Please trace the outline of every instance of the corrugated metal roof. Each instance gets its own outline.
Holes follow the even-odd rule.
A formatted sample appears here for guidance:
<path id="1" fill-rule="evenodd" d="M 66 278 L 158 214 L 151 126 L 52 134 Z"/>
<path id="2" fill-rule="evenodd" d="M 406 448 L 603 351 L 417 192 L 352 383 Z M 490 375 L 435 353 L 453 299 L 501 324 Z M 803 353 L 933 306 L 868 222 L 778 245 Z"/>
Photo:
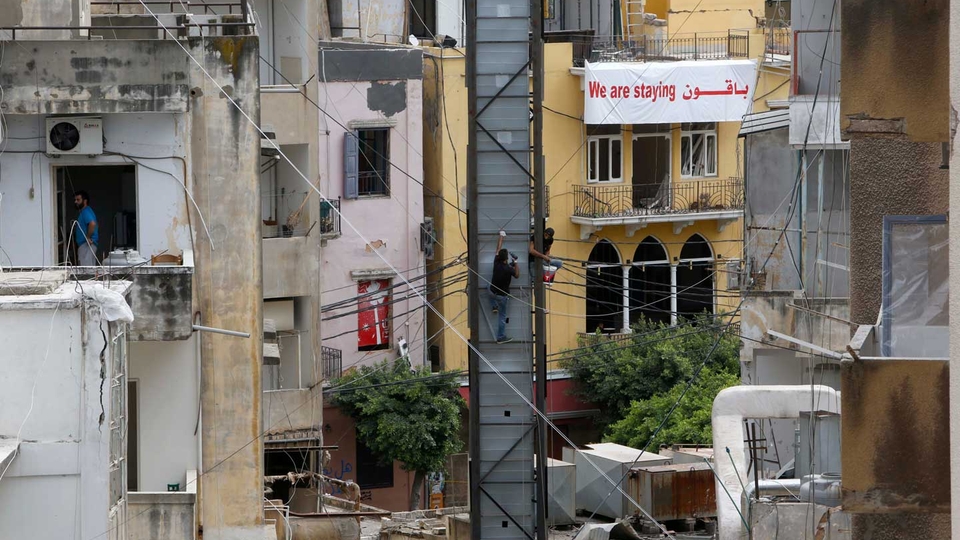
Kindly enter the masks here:
<path id="1" fill-rule="evenodd" d="M 789 109 L 777 109 L 764 112 L 748 114 L 743 117 L 739 136 L 768 131 L 777 129 L 788 128 L 790 124 L 790 118 Z"/>

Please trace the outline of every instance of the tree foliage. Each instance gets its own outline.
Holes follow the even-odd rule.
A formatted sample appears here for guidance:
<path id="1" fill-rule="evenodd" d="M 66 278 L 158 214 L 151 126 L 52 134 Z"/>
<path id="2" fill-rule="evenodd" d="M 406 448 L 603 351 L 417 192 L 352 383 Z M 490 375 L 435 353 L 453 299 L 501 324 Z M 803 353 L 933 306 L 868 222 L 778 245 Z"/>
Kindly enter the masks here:
<path id="1" fill-rule="evenodd" d="M 607 436 L 609 441 L 641 449 L 649 442 L 646 451 L 655 451 L 662 444 L 681 443 L 711 445 L 712 441 L 711 413 L 714 398 L 723 389 L 740 383 L 739 376 L 729 372 L 709 367 L 705 367 L 679 404 L 662 430 L 650 441 L 657 428 L 680 397 L 688 382 L 680 382 L 666 392 L 654 395 L 650 399 L 634 401 L 623 419 L 609 426 Z"/>
<path id="2" fill-rule="evenodd" d="M 453 373 L 431 374 L 428 367 L 412 368 L 405 358 L 394 361 L 386 360 L 374 366 L 364 366 L 339 380 L 333 402 L 357 424 L 358 438 L 387 464 L 398 460 L 405 470 L 415 471 L 418 481 L 414 482 L 412 500 L 419 502 L 418 491 L 423 475 L 443 470 L 446 457 L 461 450 L 462 444 L 459 436 L 461 413 L 466 404 L 459 393 L 459 381 Z"/>
<path id="3" fill-rule="evenodd" d="M 642 446 L 646 441 L 636 442 L 646 431 L 641 427 L 652 421 L 654 430 L 719 338 L 719 343 L 700 375 L 699 382 L 692 387 L 661 434 L 672 442 L 696 443 L 709 438 L 709 421 L 713 398 L 721 388 L 718 384 L 734 385 L 739 382 L 739 340 L 723 331 L 723 324 L 704 316 L 695 323 L 672 327 L 643 319 L 635 326 L 633 335 L 628 340 L 614 341 L 602 336 L 591 336 L 581 341 L 580 348 L 565 353 L 560 363 L 575 379 L 579 397 L 598 406 L 601 411 L 598 423 L 613 442 Z M 669 400 L 666 410 L 660 406 Z"/>

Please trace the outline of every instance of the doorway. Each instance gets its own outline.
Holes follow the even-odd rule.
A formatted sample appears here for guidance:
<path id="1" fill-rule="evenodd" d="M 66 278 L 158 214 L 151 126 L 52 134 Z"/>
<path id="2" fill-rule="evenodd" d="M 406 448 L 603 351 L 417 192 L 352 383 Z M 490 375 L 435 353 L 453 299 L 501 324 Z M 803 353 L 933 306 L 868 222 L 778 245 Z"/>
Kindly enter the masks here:
<path id="1" fill-rule="evenodd" d="M 694 234 L 687 240 L 682 248 L 677 269 L 677 296 L 678 316 L 690 319 L 694 318 L 705 313 L 714 314 L 714 291 L 715 273 L 713 269 L 714 261 L 712 250 L 707 240 L 698 234 Z"/>
<path id="2" fill-rule="evenodd" d="M 653 210 L 660 208 L 670 208 L 669 189 L 671 178 L 671 139 L 668 124 L 663 127 L 658 126 L 634 126 L 635 132 L 632 143 L 633 161 L 633 208 Z M 636 134 L 636 131 L 641 129 L 651 132 Z"/>
<path id="3" fill-rule="evenodd" d="M 659 240 L 648 236 L 637 247 L 630 270 L 630 324 L 637 323 L 642 317 L 648 321 L 669 325 L 671 321 L 671 269 L 667 251 Z"/>
<path id="4" fill-rule="evenodd" d="M 87 192 L 89 199 L 89 205 L 96 217 L 99 239 L 96 254 L 98 261 L 102 261 L 106 254 L 116 249 L 138 249 L 137 194 L 136 169 L 135 165 L 107 165 L 85 166 L 70 165 L 66 166 L 54 166 L 57 198 L 57 263 L 62 266 L 68 262 L 76 264 L 77 232 L 74 228 L 79 212 L 74 206 L 74 195 L 78 192 Z"/>
<path id="5" fill-rule="evenodd" d="M 623 273 L 621 269 L 620 256 L 613 244 L 606 240 L 601 240 L 594 247 L 589 256 L 586 274 L 586 333 L 593 333 L 599 330 L 606 333 L 620 332 L 623 327 Z"/>

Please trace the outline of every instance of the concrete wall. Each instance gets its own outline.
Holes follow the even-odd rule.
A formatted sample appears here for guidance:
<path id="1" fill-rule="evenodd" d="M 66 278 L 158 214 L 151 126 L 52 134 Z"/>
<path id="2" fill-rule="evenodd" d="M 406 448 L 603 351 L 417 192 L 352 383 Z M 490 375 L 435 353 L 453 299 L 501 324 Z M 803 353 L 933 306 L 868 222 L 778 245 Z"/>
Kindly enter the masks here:
<path id="1" fill-rule="evenodd" d="M 6 151 L 0 158 L 0 165 L 4 172 L 4 181 L 0 191 L 3 195 L 3 211 L 0 215 L 0 244 L 4 248 L 3 263 L 17 266 L 57 265 L 55 247 L 58 202 L 55 195 L 54 166 L 118 165 L 131 163 L 121 155 L 81 156 L 68 156 L 52 159 L 45 155 L 45 134 L 41 133 L 37 116 L 6 115 Z M 148 115 L 107 114 L 103 116 L 104 134 L 108 138 L 104 150 L 145 157 L 156 157 L 161 159 L 138 160 L 148 166 L 136 165 L 137 190 L 138 249 L 146 257 L 163 252 L 178 254 L 192 247 L 190 228 L 191 219 L 187 214 L 187 202 L 182 185 L 184 171 L 181 159 L 186 155 L 182 116 L 170 114 Z M 203 229 L 195 215 L 192 222 L 197 231 Z M 75 219 L 75 212 L 70 205 L 67 217 Z M 91 200 L 91 207 L 97 212 L 97 200 Z"/>
<path id="2" fill-rule="evenodd" d="M 324 250 L 322 271 L 324 282 L 323 305 L 357 296 L 357 282 L 350 276 L 353 271 L 379 271 L 391 275 L 391 265 L 410 279 L 424 274 L 424 261 L 420 246 L 420 227 L 423 222 L 422 85 L 418 75 L 411 79 L 344 82 L 329 82 L 321 88 L 320 104 L 328 103 L 327 109 L 336 121 L 321 117 L 320 190 L 330 199 L 343 196 L 343 141 L 346 133 L 342 127 L 366 121 L 390 125 L 389 159 L 393 166 L 389 171 L 390 197 L 365 197 L 353 200 L 341 199 L 342 237 L 328 242 Z M 326 310 L 320 326 L 325 345 L 342 351 L 344 368 L 396 357 L 396 343 L 402 336 L 411 347 L 411 360 L 414 365 L 422 363 L 426 356 L 422 346 L 425 333 L 423 302 L 398 278 L 393 277 L 392 299 L 411 297 L 391 304 L 392 323 L 389 350 L 359 352 L 357 338 L 358 319 L 355 312 L 334 320 L 326 318 L 358 310 L 356 303 L 337 309 Z M 399 61 L 390 67 L 393 51 L 372 51 L 359 52 L 357 57 L 365 59 L 364 70 L 388 72 L 406 65 L 407 52 L 398 51 Z M 321 59 L 327 63 L 327 76 L 335 80 L 344 69 L 354 69 L 334 54 L 321 50 Z M 390 103 L 381 99 L 380 89 L 386 85 L 394 87 L 390 91 L 396 99 Z M 423 279 L 411 283 L 416 287 L 423 288 Z M 417 58 L 414 64 L 420 74 L 421 59 Z"/>
<path id="3" fill-rule="evenodd" d="M 842 129 L 848 129 L 855 119 L 881 119 L 896 120 L 903 123 L 903 132 L 916 142 L 946 142 L 950 135 L 948 49 L 949 0 L 930 0 L 919 5 L 895 0 L 843 0 L 842 47 L 844 74 L 841 108 Z"/>
<path id="4" fill-rule="evenodd" d="M 110 378 L 114 372 L 114 348 L 110 344 L 119 328 L 101 319 L 99 306 L 81 302 L 72 285 L 65 285 L 52 295 L 0 298 L 0 339 L 4 344 L 4 353 L 0 355 L 0 428 L 0 436 L 21 441 L 20 453 L 5 472 L 0 487 L 0 538 L 93 538 L 110 531 L 111 523 L 108 514 L 115 501 L 111 497 L 110 467 L 111 455 L 109 418 L 120 411 L 112 411 L 114 399 Z M 119 521 L 126 521 L 125 509 L 118 506 Z M 126 488 L 114 486 L 121 497 Z M 106 381 L 101 374 L 101 360 L 106 374 Z"/>
<path id="5" fill-rule="evenodd" d="M 195 336 L 186 341 L 164 342 L 139 342 L 129 344 L 130 379 L 137 381 L 139 398 L 137 426 L 139 434 L 137 462 L 139 466 L 138 491 L 166 491 L 167 484 L 178 483 L 184 488 L 188 487 L 186 472 L 198 468 L 199 441 L 195 433 L 199 403 L 197 345 Z"/>
<path id="6" fill-rule="evenodd" d="M 127 528 L 127 540 L 193 540 L 197 537 L 196 516 L 196 493 L 179 492 L 173 493 L 164 492 L 142 493 L 130 493 L 128 507 L 131 516 L 140 516 L 129 521 Z"/>
<path id="7" fill-rule="evenodd" d="M 941 145 L 936 143 L 917 142 L 901 134 L 851 133 L 851 136 L 850 190 L 851 210 L 850 262 L 851 266 L 851 320 L 859 324 L 876 324 L 882 296 L 882 227 L 884 215 L 927 215 L 946 214 L 949 204 L 949 172 L 939 168 L 941 161 Z"/>
<path id="8" fill-rule="evenodd" d="M 950 466 L 950 456 L 943 449 L 949 447 L 948 415 L 949 371 L 947 362 L 934 360 L 924 361 L 909 359 L 866 358 L 858 361 L 852 359 L 842 362 L 843 422 L 842 452 L 843 460 L 843 506 L 847 512 L 866 514 L 910 514 L 921 512 L 926 515 L 950 512 L 950 485 L 942 479 Z M 914 531 L 905 521 L 894 528 L 902 534 L 912 534 L 895 538 L 916 538 Z M 862 531 L 856 538 L 871 538 Z M 863 517 L 866 524 L 871 518 Z"/>
<path id="9" fill-rule="evenodd" d="M 4 2 L 0 7 L 0 26 L 6 27 L 19 26 L 54 26 L 73 27 L 90 25 L 91 8 L 89 0 L 23 0 Z M 18 38 L 39 39 L 66 39 L 80 36 L 78 31 L 47 30 L 18 33 Z"/>

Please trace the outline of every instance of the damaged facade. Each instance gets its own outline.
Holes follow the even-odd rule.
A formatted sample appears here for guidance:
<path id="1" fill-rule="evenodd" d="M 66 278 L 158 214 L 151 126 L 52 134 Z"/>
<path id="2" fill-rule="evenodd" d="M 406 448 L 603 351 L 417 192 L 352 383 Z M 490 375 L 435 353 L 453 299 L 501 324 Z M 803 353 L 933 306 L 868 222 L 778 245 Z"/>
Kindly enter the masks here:
<path id="1" fill-rule="evenodd" d="M 843 0 L 841 47 L 844 75 L 840 104 L 841 129 L 850 142 L 851 320 L 860 325 L 841 363 L 843 414 L 843 508 L 851 514 L 853 539 L 951 537 L 951 490 L 946 479 L 952 467 L 949 447 L 948 280 L 949 147 L 953 128 L 949 97 L 949 1 L 932 1 L 906 9 L 900 2 Z M 904 48 L 916 36 L 924 36 L 925 48 Z"/>
<path id="2" fill-rule="evenodd" d="M 789 99 L 775 102 L 771 110 L 746 115 L 740 134 L 744 141 L 745 194 L 744 259 L 741 317 L 741 377 L 744 385 L 808 385 L 812 382 L 838 391 L 840 387 L 839 358 L 850 338 L 849 305 L 850 196 L 849 175 L 849 144 L 840 138 L 839 121 L 840 71 L 839 35 L 840 7 L 804 0 L 790 2 L 793 45 L 789 55 L 779 55 L 768 69 L 788 70 L 791 84 Z M 788 418 L 749 419 L 763 440 L 762 470 L 771 477 L 785 467 L 816 473 L 840 473 L 791 462 L 800 459 L 798 449 L 808 438 L 802 432 L 798 443 L 799 415 Z M 825 58 L 821 73 L 820 56 Z"/>
<path id="3" fill-rule="evenodd" d="M 217 13 L 199 6 L 188 16 L 181 10 L 153 14 L 118 3 L 28 1 L 0 13 L 5 55 L 0 71 L 4 118 L 0 227 L 3 268 L 36 268 L 77 264 L 74 192 L 86 191 L 100 230 L 95 252 L 99 267 L 72 268 L 70 279 L 131 280 L 126 296 L 135 317 L 119 341 L 126 343 L 127 377 L 112 388 L 125 399 L 126 413 L 114 423 L 125 432 L 125 455 L 119 464 L 124 476 L 122 498 L 128 510 L 122 527 L 51 535 L 58 538 L 89 537 L 110 533 L 114 538 L 194 538 L 198 530 L 240 538 L 261 537 L 264 530 L 260 426 L 261 278 L 258 154 L 261 139 L 251 119 L 259 119 L 258 36 L 242 2 L 223 3 Z M 248 334 L 249 338 L 195 333 L 194 324 Z M 45 336 L 48 325 L 38 325 L 29 333 Z M 32 32 L 30 26 L 57 28 Z"/>

